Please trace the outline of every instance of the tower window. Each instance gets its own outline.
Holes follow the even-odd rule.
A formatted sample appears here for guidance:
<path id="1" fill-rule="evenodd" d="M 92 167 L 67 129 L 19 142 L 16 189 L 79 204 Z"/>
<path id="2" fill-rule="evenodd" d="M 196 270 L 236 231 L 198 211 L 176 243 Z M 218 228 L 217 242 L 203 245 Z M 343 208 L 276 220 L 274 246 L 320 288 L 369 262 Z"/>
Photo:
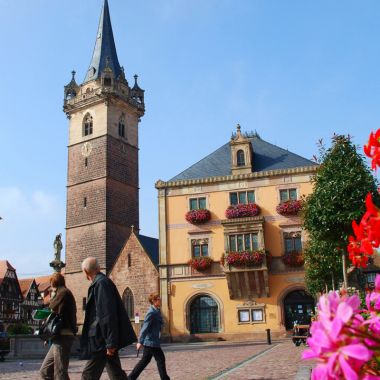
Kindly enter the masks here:
<path id="1" fill-rule="evenodd" d="M 85 311 L 86 309 L 86 297 L 83 297 L 82 300 L 82 310 Z"/>
<path id="2" fill-rule="evenodd" d="M 84 136 L 87 136 L 92 134 L 93 132 L 93 121 L 92 116 L 88 115 L 87 114 L 84 120 L 84 128 L 83 133 L 84 131 Z"/>
<path id="3" fill-rule="evenodd" d="M 83 203 L 84 207 L 87 207 L 87 197 L 84 197 Z"/>
<path id="4" fill-rule="evenodd" d="M 85 163 L 85 167 L 89 166 L 88 165 L 88 158 L 85 158 L 85 162 L 83 163 Z"/>
<path id="5" fill-rule="evenodd" d="M 104 80 L 104 86 L 111 86 L 112 83 L 111 78 L 105 77 Z"/>
<path id="6" fill-rule="evenodd" d="M 124 138 L 125 136 L 125 123 L 123 118 L 121 118 L 119 122 L 118 128 L 118 132 L 119 136 Z"/>
<path id="7" fill-rule="evenodd" d="M 131 254 L 128 254 L 127 258 L 128 256 L 128 267 L 131 267 Z"/>
<path id="8" fill-rule="evenodd" d="M 237 153 L 237 166 L 245 166 L 245 160 L 244 151 L 242 150 L 238 150 Z"/>

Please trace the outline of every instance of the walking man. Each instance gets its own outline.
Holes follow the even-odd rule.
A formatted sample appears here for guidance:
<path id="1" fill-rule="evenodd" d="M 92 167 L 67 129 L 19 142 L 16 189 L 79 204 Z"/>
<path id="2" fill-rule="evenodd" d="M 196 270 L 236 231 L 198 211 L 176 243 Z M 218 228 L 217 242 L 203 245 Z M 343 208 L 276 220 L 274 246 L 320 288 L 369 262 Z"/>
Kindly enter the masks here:
<path id="1" fill-rule="evenodd" d="M 87 257 L 82 264 L 82 269 L 88 280 L 92 282 L 89 288 L 81 342 L 81 357 L 88 360 L 82 374 L 82 380 L 98 380 L 101 376 L 105 366 L 110 380 L 123 380 L 127 379 L 126 373 L 122 370 L 118 350 L 136 341 L 137 339 L 130 322 L 120 296 L 114 283 L 101 272 L 97 259 L 93 257 Z"/>
<path id="2" fill-rule="evenodd" d="M 165 356 L 160 346 L 160 331 L 163 325 L 163 321 L 160 309 L 161 305 L 161 299 L 159 293 L 154 293 L 149 296 L 149 301 L 151 305 L 145 317 L 143 325 L 140 334 L 139 341 L 136 346 L 138 351 L 143 346 L 144 350 L 142 359 L 137 364 L 128 377 L 128 380 L 136 380 L 141 373 L 149 363 L 153 357 L 155 358 L 161 380 L 170 380 L 166 370 Z"/>

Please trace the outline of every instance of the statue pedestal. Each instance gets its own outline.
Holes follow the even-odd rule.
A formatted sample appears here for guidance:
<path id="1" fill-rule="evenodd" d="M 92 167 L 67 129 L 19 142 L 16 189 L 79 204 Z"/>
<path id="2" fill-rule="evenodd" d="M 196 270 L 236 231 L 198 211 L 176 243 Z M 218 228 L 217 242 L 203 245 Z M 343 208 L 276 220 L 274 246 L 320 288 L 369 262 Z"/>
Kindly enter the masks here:
<path id="1" fill-rule="evenodd" d="M 66 264 L 64 263 L 60 260 L 53 260 L 49 265 L 55 270 L 53 271 L 60 273 L 62 269 L 63 268 L 64 268 Z"/>

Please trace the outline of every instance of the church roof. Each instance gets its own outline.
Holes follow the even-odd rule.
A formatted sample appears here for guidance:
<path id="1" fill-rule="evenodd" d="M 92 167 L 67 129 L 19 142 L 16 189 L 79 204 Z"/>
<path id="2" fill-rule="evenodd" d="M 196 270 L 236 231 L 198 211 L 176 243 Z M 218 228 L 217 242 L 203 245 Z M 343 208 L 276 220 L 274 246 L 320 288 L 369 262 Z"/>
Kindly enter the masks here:
<path id="1" fill-rule="evenodd" d="M 136 235 L 138 239 L 145 251 L 147 253 L 154 264 L 156 267 L 159 263 L 159 241 L 158 239 L 142 235 Z"/>
<path id="2" fill-rule="evenodd" d="M 92 58 L 89 68 L 86 75 L 85 82 L 99 78 L 102 71 L 107 67 L 111 69 L 116 79 L 119 76 L 122 70 L 119 63 L 116 50 L 109 11 L 108 1 L 104 0 L 104 2 L 100 18 L 96 40 Z"/>
<path id="3" fill-rule="evenodd" d="M 250 140 L 253 152 L 253 172 L 257 172 L 281 169 L 286 169 L 309 166 L 314 166 L 318 165 L 314 162 L 263 140 L 259 136 L 255 135 Z M 174 177 L 169 181 L 176 181 L 221 176 L 227 176 L 232 174 L 231 169 L 231 154 L 230 143 L 227 143 L 218 149 Z"/>

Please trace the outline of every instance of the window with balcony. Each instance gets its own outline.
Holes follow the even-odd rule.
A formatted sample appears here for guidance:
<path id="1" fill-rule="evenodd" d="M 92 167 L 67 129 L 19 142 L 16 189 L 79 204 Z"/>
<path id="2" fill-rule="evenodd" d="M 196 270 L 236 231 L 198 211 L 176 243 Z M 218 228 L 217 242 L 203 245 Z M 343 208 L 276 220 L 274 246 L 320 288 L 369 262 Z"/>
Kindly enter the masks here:
<path id="1" fill-rule="evenodd" d="M 297 200 L 297 189 L 293 188 L 289 188 L 291 189 L 281 189 L 280 192 L 280 202 L 285 202 L 291 200 Z"/>
<path id="2" fill-rule="evenodd" d="M 258 238 L 258 234 L 256 233 L 249 233 L 245 234 L 233 234 L 229 235 L 229 250 L 233 252 L 239 252 L 249 250 L 255 250 L 259 249 Z"/>
<path id="3" fill-rule="evenodd" d="M 230 195 L 230 205 L 245 204 L 251 203 L 255 203 L 255 192 L 253 191 L 242 191 L 240 192 L 231 192 Z"/>
<path id="4" fill-rule="evenodd" d="M 206 209 L 206 199 L 205 197 L 202 197 L 198 198 L 192 198 L 189 200 L 189 204 L 190 210 Z"/>

